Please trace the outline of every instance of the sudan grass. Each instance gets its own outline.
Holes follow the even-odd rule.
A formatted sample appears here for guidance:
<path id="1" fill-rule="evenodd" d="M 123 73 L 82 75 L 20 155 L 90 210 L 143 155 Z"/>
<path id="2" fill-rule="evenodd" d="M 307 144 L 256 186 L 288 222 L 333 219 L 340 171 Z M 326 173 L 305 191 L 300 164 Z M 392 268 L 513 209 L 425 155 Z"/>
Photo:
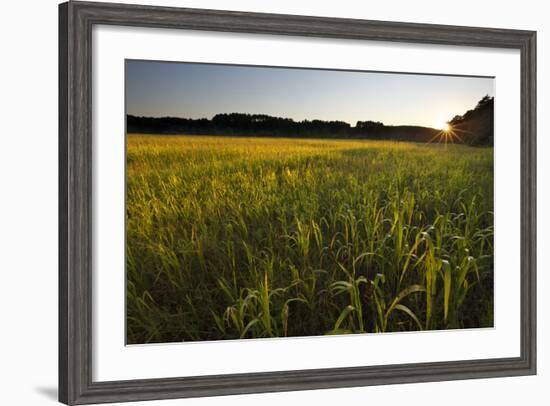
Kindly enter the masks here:
<path id="1" fill-rule="evenodd" d="M 493 325 L 493 149 L 375 141 L 309 140 L 183 136 L 151 136 L 129 135 L 127 161 L 127 342 L 139 343 L 378 332 L 485 327 Z"/>

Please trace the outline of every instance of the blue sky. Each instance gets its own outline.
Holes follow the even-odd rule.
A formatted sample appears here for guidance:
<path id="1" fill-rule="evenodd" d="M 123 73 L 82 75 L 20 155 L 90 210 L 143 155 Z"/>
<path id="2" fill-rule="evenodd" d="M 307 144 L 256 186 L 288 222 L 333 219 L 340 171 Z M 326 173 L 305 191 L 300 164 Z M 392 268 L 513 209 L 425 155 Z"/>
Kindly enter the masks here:
<path id="1" fill-rule="evenodd" d="M 167 116 L 190 118 L 209 118 L 219 113 L 254 113 L 293 118 L 298 121 L 305 119 L 342 120 L 354 125 L 357 121 L 374 120 L 389 125 L 407 124 L 440 127 L 457 114 L 462 114 L 476 105 L 477 101 L 487 94 L 494 96 L 494 79 L 488 78 L 430 75 L 401 74 L 284 68 L 144 61 L 126 61 L 126 80 L 127 114 L 156 117 Z"/>

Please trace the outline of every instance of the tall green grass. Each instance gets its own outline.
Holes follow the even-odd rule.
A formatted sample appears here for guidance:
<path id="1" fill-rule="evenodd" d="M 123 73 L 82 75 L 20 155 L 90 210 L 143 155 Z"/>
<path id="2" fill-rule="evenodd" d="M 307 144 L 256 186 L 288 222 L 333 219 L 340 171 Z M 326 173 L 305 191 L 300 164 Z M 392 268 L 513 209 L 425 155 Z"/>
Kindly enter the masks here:
<path id="1" fill-rule="evenodd" d="M 375 141 L 309 140 L 183 136 L 128 136 L 127 164 L 127 341 L 133 343 L 228 339 L 485 327 L 493 325 L 493 149 Z"/>

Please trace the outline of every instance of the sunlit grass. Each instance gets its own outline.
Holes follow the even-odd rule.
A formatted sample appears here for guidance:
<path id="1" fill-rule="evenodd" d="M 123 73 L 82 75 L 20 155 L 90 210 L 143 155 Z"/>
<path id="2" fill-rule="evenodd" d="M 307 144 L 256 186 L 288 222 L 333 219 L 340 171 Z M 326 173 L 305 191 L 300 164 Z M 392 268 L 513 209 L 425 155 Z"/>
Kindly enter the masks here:
<path id="1" fill-rule="evenodd" d="M 380 141 L 326 140 L 296 140 L 276 138 L 129 135 L 128 140 L 127 168 L 127 269 L 128 343 L 135 343 L 314 335 L 492 326 L 493 320 L 493 167 L 492 148 L 477 149 L 461 145 L 417 144 Z"/>

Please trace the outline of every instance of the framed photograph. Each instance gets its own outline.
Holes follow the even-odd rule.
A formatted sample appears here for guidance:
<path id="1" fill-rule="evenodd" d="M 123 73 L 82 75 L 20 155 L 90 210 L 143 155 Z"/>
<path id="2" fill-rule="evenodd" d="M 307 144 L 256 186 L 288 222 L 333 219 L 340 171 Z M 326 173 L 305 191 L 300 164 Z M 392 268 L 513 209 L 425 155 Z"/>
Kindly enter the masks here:
<path id="1" fill-rule="evenodd" d="M 525 375 L 536 374 L 535 285 L 536 203 L 536 32 L 526 31 L 98 3 L 70 2 L 59 5 L 59 251 L 59 400 L 67 405 Z"/>

